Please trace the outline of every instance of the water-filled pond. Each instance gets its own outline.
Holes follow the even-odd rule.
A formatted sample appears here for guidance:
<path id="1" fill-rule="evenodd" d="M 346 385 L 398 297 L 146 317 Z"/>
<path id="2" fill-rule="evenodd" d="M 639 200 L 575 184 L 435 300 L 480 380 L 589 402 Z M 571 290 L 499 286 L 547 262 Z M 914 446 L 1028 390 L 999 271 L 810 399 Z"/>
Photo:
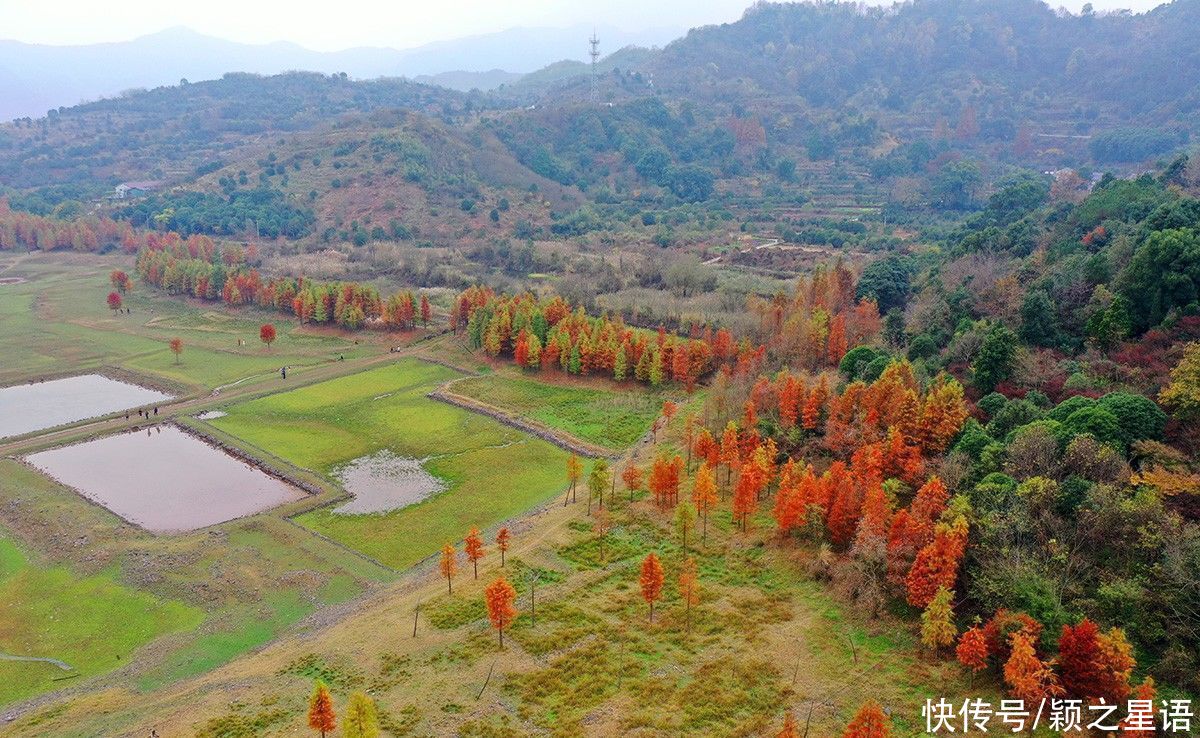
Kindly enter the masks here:
<path id="1" fill-rule="evenodd" d="M 215 447 L 173 425 L 164 424 L 29 455 L 25 460 L 41 471 L 130 522 L 154 532 L 169 533 L 193 530 L 252 514 L 304 497 L 305 492 Z"/>
<path id="2" fill-rule="evenodd" d="M 0 388 L 0 438 L 19 435 L 128 409 L 160 403 L 172 399 L 170 395 L 140 386 L 118 381 L 99 374 L 89 374 L 35 383 Z"/>
<path id="3" fill-rule="evenodd" d="M 343 514 L 360 514 L 388 512 L 414 504 L 442 491 L 446 488 L 445 482 L 425 470 L 422 459 L 399 456 L 387 450 L 383 450 L 357 459 L 336 470 L 336 475 L 345 490 L 353 495 L 353 499 L 335 508 L 333 512 Z"/>

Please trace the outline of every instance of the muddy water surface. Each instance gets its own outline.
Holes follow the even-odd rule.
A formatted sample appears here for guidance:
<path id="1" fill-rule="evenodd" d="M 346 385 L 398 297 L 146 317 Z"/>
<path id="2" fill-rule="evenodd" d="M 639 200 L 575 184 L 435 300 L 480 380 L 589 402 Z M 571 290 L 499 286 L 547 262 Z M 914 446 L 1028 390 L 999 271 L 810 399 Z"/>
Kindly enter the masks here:
<path id="1" fill-rule="evenodd" d="M 259 512 L 304 497 L 304 492 L 172 425 L 165 424 L 29 455 L 25 461 L 128 521 L 156 533 L 172 533 L 193 530 Z"/>
<path id="2" fill-rule="evenodd" d="M 128 409 L 157 404 L 172 399 L 170 395 L 133 384 L 122 382 L 97 374 L 89 374 L 35 383 L 0 388 L 0 438 L 19 435 Z"/>
<path id="3" fill-rule="evenodd" d="M 347 514 L 382 513 L 402 508 L 419 502 L 446 489 L 445 482 L 426 471 L 420 459 L 399 456 L 386 450 L 358 458 L 337 470 L 336 475 L 346 491 L 355 496 L 352 500 L 334 509 L 334 513 Z"/>

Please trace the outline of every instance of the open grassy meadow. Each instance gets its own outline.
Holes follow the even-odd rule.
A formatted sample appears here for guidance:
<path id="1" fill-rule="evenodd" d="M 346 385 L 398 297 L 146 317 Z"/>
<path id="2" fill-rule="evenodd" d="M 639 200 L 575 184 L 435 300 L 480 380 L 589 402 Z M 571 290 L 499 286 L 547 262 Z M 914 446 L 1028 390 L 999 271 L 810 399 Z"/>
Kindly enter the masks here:
<path id="1" fill-rule="evenodd" d="M 192 535 L 157 536 L 141 531 L 18 461 L 0 460 L 0 508 L 4 508 L 4 538 L 0 540 L 0 652 L 60 659 L 76 668 L 77 675 L 65 683 L 54 679 L 71 673 L 43 663 L 0 661 L 0 705 L 119 670 L 120 678 L 101 677 L 138 688 L 152 688 L 205 672 L 274 639 L 315 609 L 352 599 L 373 584 L 390 579 L 392 574 L 267 512 Z"/>
<path id="2" fill-rule="evenodd" d="M 236 313 L 217 306 L 171 298 L 137 283 L 125 302 L 132 314 L 113 314 L 104 302 L 111 289 L 109 273 L 116 268 L 132 271 L 132 258 L 122 256 L 50 255 L 5 256 L 2 275 L 27 281 L 0 285 L 0 343 L 5 349 L 5 360 L 0 366 L 0 385 L 14 384 L 39 377 L 104 368 L 121 369 L 182 390 L 205 390 L 251 377 L 271 375 L 284 365 L 302 368 L 332 361 L 340 355 L 350 359 L 387 350 L 364 335 L 361 342 L 340 335 L 316 333 L 279 314 L 244 309 Z M 263 322 L 275 322 L 280 337 L 269 350 L 259 341 L 258 330 Z M 167 344 L 174 336 L 182 339 L 185 348 L 177 363 Z"/>
<path id="3" fill-rule="evenodd" d="M 98 674 L 120 666 L 123 658 L 162 634 L 196 628 L 205 616 L 200 609 L 172 600 L 163 600 L 143 591 L 132 590 L 118 582 L 110 569 L 90 576 L 78 576 L 64 566 L 41 567 L 33 562 L 10 538 L 0 538 L 0 705 L 43 690 L 48 684 Z M 52 657 L 72 667 L 68 670 L 46 662 L 6 660 L 2 656 Z"/>
<path id="4" fill-rule="evenodd" d="M 261 449 L 297 466 L 331 476 L 343 464 L 382 450 L 423 461 L 425 469 L 449 485 L 447 490 L 410 507 L 384 514 L 345 515 L 322 509 L 299 515 L 297 522 L 394 568 L 403 569 L 436 552 L 445 543 L 460 540 L 472 525 L 485 528 L 521 513 L 555 495 L 564 485 L 566 451 L 481 415 L 426 398 L 427 393 L 460 374 L 442 366 L 410 359 L 383 367 L 230 406 L 226 416 L 211 421 L 211 425 L 255 449 Z"/>
<path id="5" fill-rule="evenodd" d="M 583 386 L 578 384 L 555 384 L 502 373 L 462 379 L 454 383 L 451 389 L 454 393 L 531 419 L 585 441 L 618 451 L 627 448 L 647 432 L 661 410 L 663 401 L 669 399 L 680 401 L 680 393 L 658 392 L 632 387 L 620 390 Z"/>

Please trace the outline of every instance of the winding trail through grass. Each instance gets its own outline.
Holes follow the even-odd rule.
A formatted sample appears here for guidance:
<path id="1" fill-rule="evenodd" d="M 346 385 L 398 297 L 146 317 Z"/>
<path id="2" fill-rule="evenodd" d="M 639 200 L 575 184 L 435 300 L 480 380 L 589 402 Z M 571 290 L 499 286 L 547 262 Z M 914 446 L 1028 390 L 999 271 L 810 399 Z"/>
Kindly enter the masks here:
<path id="1" fill-rule="evenodd" d="M 65 671 L 73 671 L 75 668 L 60 660 L 48 657 L 21 656 L 0 652 L 0 660 L 26 662 L 38 662 L 51 664 Z"/>

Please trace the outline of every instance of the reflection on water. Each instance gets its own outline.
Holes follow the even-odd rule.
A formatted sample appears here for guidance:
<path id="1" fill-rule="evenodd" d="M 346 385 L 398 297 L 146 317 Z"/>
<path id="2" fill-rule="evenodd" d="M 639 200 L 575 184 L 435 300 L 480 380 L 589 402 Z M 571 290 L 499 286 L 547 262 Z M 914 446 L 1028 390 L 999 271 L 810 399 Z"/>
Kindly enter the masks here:
<path id="1" fill-rule="evenodd" d="M 74 445 L 33 454 L 25 460 L 40 470 L 125 519 L 151 531 L 163 533 L 193 530 L 258 512 L 304 497 L 303 491 L 263 472 L 171 424 L 110 436 Z"/>
<path id="2" fill-rule="evenodd" d="M 170 395 L 96 374 L 90 374 L 36 383 L 0 388 L 0 438 L 18 435 L 119 411 L 163 402 L 172 399 Z"/>
<path id="3" fill-rule="evenodd" d="M 379 513 L 398 509 L 417 503 L 445 489 L 445 483 L 425 470 L 422 460 L 399 456 L 387 450 L 383 450 L 369 456 L 360 457 L 337 470 L 336 474 L 343 487 L 354 496 L 352 500 L 334 509 L 334 513 L 349 514 Z"/>

